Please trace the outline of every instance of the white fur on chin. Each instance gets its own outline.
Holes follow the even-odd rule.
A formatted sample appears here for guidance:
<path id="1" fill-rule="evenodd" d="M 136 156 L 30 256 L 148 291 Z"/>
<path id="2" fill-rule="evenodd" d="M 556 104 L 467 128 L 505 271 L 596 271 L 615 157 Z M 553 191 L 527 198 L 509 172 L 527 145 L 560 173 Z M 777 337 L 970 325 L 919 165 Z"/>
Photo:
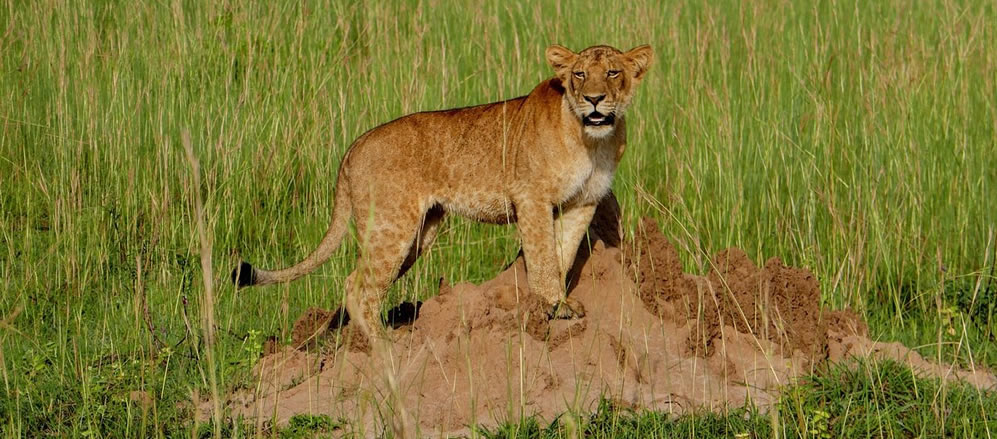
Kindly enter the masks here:
<path id="1" fill-rule="evenodd" d="M 584 126 L 584 133 L 589 137 L 597 139 L 605 138 L 610 136 L 615 132 L 616 123 L 611 125 L 593 126 Z"/>

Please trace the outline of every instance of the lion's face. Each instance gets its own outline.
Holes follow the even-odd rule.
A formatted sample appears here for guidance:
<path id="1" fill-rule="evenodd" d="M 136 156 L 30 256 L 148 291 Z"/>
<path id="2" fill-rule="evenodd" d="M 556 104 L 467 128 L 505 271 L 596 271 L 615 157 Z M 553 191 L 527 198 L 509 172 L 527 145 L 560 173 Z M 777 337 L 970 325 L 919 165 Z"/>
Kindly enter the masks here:
<path id="1" fill-rule="evenodd" d="M 587 134 L 594 137 L 602 137 L 611 134 L 615 128 L 617 119 L 621 117 L 631 101 L 636 85 L 640 82 L 653 60 L 653 50 L 646 45 L 635 48 L 625 53 L 608 46 L 596 46 L 588 48 L 577 54 L 562 46 L 554 45 L 547 49 L 546 56 L 565 89 L 565 97 L 571 110 L 579 117 Z"/>

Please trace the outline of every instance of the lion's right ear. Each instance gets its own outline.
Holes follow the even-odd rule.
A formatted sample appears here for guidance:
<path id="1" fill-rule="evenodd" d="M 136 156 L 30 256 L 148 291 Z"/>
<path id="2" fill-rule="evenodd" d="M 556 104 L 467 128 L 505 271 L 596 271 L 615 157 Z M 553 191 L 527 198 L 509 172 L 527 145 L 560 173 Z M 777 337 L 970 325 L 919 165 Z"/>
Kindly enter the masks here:
<path id="1" fill-rule="evenodd" d="M 624 57 L 628 60 L 631 65 L 632 73 L 635 80 L 640 81 L 651 65 L 653 63 L 654 55 L 652 48 L 648 45 L 643 45 L 634 48 L 624 54 Z"/>
<path id="2" fill-rule="evenodd" d="M 569 49 L 559 45 L 553 45 L 547 48 L 545 55 L 548 62 L 554 70 L 556 75 L 563 81 L 567 81 L 570 76 L 570 70 L 576 59 L 577 55 Z"/>

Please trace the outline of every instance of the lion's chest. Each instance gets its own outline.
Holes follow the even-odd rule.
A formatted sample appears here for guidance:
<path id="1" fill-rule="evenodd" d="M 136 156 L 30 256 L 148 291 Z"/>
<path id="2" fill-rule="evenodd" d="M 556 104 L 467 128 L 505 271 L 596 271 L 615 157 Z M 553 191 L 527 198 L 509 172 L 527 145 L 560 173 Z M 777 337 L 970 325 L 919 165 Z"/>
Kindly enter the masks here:
<path id="1" fill-rule="evenodd" d="M 602 148 L 589 154 L 580 155 L 573 160 L 573 165 L 561 172 L 562 181 L 556 200 L 559 204 L 567 205 L 596 203 L 610 191 L 616 166 L 615 155 L 607 148 Z"/>

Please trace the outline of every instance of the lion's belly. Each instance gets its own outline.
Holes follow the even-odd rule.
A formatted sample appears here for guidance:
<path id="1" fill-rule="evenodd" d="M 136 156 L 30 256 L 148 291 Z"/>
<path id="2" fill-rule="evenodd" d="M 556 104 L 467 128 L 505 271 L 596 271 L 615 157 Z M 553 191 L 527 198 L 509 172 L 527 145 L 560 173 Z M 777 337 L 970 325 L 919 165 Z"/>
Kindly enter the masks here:
<path id="1" fill-rule="evenodd" d="M 457 194 L 438 201 L 447 212 L 455 214 L 471 219 L 482 222 L 496 224 L 507 224 L 515 221 L 515 213 L 512 203 L 505 196 L 489 191 L 475 191 Z"/>

